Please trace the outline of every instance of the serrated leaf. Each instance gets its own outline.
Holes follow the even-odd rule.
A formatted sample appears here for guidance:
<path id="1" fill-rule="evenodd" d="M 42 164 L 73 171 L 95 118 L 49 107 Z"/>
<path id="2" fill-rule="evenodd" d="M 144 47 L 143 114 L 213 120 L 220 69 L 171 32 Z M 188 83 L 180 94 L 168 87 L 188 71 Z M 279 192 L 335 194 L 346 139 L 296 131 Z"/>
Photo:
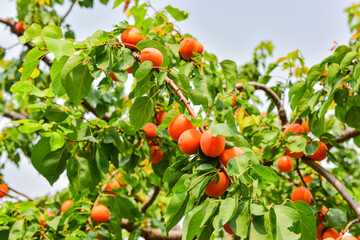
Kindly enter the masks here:
<path id="1" fill-rule="evenodd" d="M 176 21 L 182 21 L 188 18 L 188 13 L 184 11 L 182 11 L 177 8 L 175 8 L 170 5 L 166 6 L 165 8 Z"/>

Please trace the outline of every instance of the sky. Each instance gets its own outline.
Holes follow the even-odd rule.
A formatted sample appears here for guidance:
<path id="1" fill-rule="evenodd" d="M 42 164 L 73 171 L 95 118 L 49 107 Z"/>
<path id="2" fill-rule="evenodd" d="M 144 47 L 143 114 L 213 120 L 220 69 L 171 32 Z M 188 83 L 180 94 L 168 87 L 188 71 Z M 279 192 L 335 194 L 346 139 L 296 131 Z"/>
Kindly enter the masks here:
<path id="1" fill-rule="evenodd" d="M 204 45 L 206 51 L 213 53 L 218 56 L 219 60 L 230 59 L 239 64 L 245 63 L 251 59 L 254 48 L 262 41 L 272 41 L 275 47 L 272 59 L 274 61 L 297 49 L 301 51 L 309 68 L 313 65 L 318 63 L 330 54 L 330 50 L 335 41 L 340 44 L 347 44 L 351 36 L 347 23 L 347 16 L 344 12 L 345 8 L 351 5 L 354 1 L 342 0 L 304 0 L 300 1 L 278 0 L 254 0 L 250 1 L 236 0 L 217 1 L 213 0 L 150 0 L 153 6 L 157 9 L 170 5 L 189 12 L 189 18 L 183 22 L 177 23 L 183 34 L 190 33 Z M 106 30 L 112 30 L 112 26 L 126 19 L 122 11 L 122 5 L 115 9 L 110 8 L 114 0 L 110 0 L 110 6 L 104 6 L 95 0 L 95 5 L 94 9 L 86 9 L 75 6 L 67 18 L 66 22 L 71 24 L 76 34 L 76 40 L 81 41 L 99 29 Z M 13 163 L 8 163 L 3 171 L 4 179 L 8 185 L 33 197 L 37 197 L 53 193 L 60 189 L 67 187 L 68 183 L 65 174 L 52 186 L 40 175 L 36 172 L 28 159 L 22 158 L 19 169 Z M 17 38 L 4 26 L 0 24 L 0 47 L 8 47 L 17 42 Z M 0 17 L 16 18 L 15 1 L 1 0 Z M 20 47 L 15 47 L 10 50 L 6 58 L 17 56 L 20 51 Z M 60 13 L 65 13 L 70 5 L 70 1 L 64 0 L 68 3 L 63 7 L 58 9 Z M 6 119 L 1 119 L 0 127 L 4 126 Z M 7 160 L 4 157 L 0 159 L 1 163 Z"/>

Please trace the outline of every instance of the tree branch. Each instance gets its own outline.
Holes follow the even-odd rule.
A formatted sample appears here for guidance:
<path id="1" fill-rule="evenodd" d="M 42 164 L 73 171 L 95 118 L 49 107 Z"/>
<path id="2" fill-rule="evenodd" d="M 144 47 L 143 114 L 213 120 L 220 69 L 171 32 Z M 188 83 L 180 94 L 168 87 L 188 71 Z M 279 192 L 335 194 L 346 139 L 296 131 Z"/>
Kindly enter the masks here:
<path id="1" fill-rule="evenodd" d="M 344 130 L 339 138 L 332 139 L 333 142 L 340 143 L 344 142 L 360 135 L 360 131 L 356 131 L 354 128 L 350 128 L 345 130 Z M 331 147 L 334 147 L 330 144 L 332 143 L 328 143 L 326 144 L 329 150 L 330 150 Z"/>
<path id="2" fill-rule="evenodd" d="M 25 194 L 15 190 L 15 189 L 12 188 L 8 186 L 9 190 L 10 190 L 28 199 L 30 201 L 32 201 L 35 200 Z"/>
<path id="3" fill-rule="evenodd" d="M 259 89 L 262 90 L 269 95 L 270 98 L 272 99 L 276 106 L 277 107 L 279 116 L 282 123 L 283 128 L 284 128 L 289 125 L 285 110 L 281 102 L 281 100 L 275 92 L 271 89 L 265 85 L 257 82 L 249 82 L 247 83 L 255 87 L 255 89 Z M 239 90 L 243 89 L 243 84 L 241 83 L 237 83 L 235 87 Z"/>
<path id="4" fill-rule="evenodd" d="M 359 217 L 358 219 L 353 220 L 348 223 L 345 228 L 342 232 L 343 235 L 348 232 L 350 228 L 353 224 L 358 223 L 360 222 L 360 221 Z"/>
<path id="5" fill-rule="evenodd" d="M 308 188 L 306 182 L 304 180 L 299 168 L 299 158 L 296 159 L 296 165 L 297 163 L 296 168 L 296 170 L 301 180 L 301 181 L 306 188 Z"/>
<path id="6" fill-rule="evenodd" d="M 61 19 L 60 27 L 61 25 L 69 14 L 73 8 L 75 4 L 76 3 L 80 0 L 75 0 L 77 1 L 74 0 L 71 5 L 67 12 L 65 14 Z"/>
<path id="7" fill-rule="evenodd" d="M 1 189 L 0 188 L 0 192 L 8 196 L 9 197 L 13 198 L 19 201 L 20 202 L 21 202 L 23 201 L 18 198 L 14 196 L 13 196 Z"/>
<path id="8" fill-rule="evenodd" d="M 19 113 L 14 112 L 6 109 L 3 115 L 4 116 L 13 120 L 13 121 L 25 119 L 26 117 L 23 115 Z"/>
<path id="9" fill-rule="evenodd" d="M 160 191 L 160 189 L 157 185 L 156 187 L 155 185 L 154 192 L 148 201 L 146 201 L 143 205 L 140 210 L 141 210 L 142 213 L 145 213 L 146 211 L 156 199 Z"/>
<path id="10" fill-rule="evenodd" d="M 360 219 L 360 206 L 358 202 L 351 195 L 347 190 L 341 183 L 341 182 L 325 169 L 320 165 L 314 161 L 306 157 L 302 157 L 302 161 L 311 167 L 322 176 L 327 179 L 328 182 L 331 183 L 340 194 L 343 198 L 350 206 L 354 211 L 358 217 L 359 221 Z"/>

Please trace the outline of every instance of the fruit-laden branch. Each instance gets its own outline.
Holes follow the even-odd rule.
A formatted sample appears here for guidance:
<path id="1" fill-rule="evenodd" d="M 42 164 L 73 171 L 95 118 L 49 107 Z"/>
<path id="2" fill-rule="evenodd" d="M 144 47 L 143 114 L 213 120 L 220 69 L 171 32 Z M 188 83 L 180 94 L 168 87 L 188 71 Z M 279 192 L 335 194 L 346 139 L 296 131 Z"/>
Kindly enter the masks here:
<path id="1" fill-rule="evenodd" d="M 3 115 L 5 117 L 12 119 L 13 121 L 25 119 L 26 117 L 22 114 L 11 111 L 6 109 Z"/>
<path id="2" fill-rule="evenodd" d="M 249 82 L 247 83 L 255 87 L 255 89 L 259 89 L 262 90 L 269 95 L 270 98 L 272 99 L 276 106 L 277 107 L 279 116 L 282 123 L 283 128 L 287 127 L 289 123 L 287 118 L 285 110 L 281 102 L 281 100 L 275 92 L 271 89 L 265 85 L 257 82 Z M 237 83 L 235 87 L 239 90 L 243 89 L 243 84 L 241 83 Z"/>
<path id="3" fill-rule="evenodd" d="M 146 228 L 142 230 L 142 232 L 141 236 L 147 240 L 181 240 L 182 238 L 182 230 L 177 228 L 170 230 L 168 236 L 164 235 L 161 231 L 160 229 L 158 229 Z M 123 219 L 121 225 L 122 228 L 127 230 L 128 232 L 132 232 L 136 230 L 138 228 L 135 226 L 130 222 L 126 219 Z"/>
<path id="4" fill-rule="evenodd" d="M 351 207 L 354 211 L 358 217 L 359 220 L 360 218 L 360 206 L 358 202 L 355 199 L 347 190 L 337 178 L 336 178 L 329 172 L 317 163 L 314 161 L 306 157 L 302 157 L 302 161 L 311 167 L 321 175 L 327 179 L 327 181 L 333 185 L 343 198 Z"/>
<path id="5" fill-rule="evenodd" d="M 343 235 L 348 232 L 350 228 L 353 224 L 358 223 L 360 222 L 360 219 L 357 219 L 350 221 L 346 226 L 344 230 L 342 231 Z"/>
<path id="6" fill-rule="evenodd" d="M 143 213 L 147 212 L 146 211 L 156 199 L 160 191 L 160 188 L 157 186 L 155 186 L 154 191 L 152 195 L 149 200 L 145 202 L 141 208 L 141 212 Z"/>

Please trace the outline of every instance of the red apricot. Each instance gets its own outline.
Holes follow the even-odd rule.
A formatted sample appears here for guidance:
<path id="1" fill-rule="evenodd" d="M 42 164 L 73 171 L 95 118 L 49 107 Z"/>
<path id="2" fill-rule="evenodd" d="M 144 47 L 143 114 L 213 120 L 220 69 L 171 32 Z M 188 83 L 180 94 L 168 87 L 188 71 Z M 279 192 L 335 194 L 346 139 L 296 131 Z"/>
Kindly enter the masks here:
<path id="1" fill-rule="evenodd" d="M 121 38 L 122 43 L 124 43 L 126 47 L 130 48 L 131 49 L 135 49 L 136 44 L 145 38 L 144 36 L 140 35 L 141 31 L 138 29 L 134 28 L 130 28 L 128 29 L 127 29 L 122 33 Z"/>
<path id="2" fill-rule="evenodd" d="M 205 188 L 205 192 L 208 196 L 213 197 L 218 197 L 225 193 L 229 185 L 229 180 L 227 176 L 223 171 L 217 173 L 219 178 L 218 182 L 215 182 L 215 179 L 210 182 Z"/>
<path id="3" fill-rule="evenodd" d="M 308 156 L 310 158 L 314 160 L 319 161 L 323 160 L 327 157 L 326 156 L 325 150 L 329 150 L 328 149 L 325 143 L 324 143 L 320 141 L 318 142 L 319 144 L 318 149 L 312 154 Z"/>
<path id="4" fill-rule="evenodd" d="M 113 81 L 118 82 L 118 80 L 114 74 L 114 73 L 112 70 L 109 74 L 109 76 Z"/>
<path id="5" fill-rule="evenodd" d="M 229 223 L 226 223 L 223 228 L 224 228 L 224 229 L 228 234 L 233 235 L 234 233 L 231 228 L 230 229 Z"/>
<path id="6" fill-rule="evenodd" d="M 293 162 L 291 158 L 289 156 L 283 155 L 285 156 L 282 156 L 278 159 L 277 164 L 278 167 L 280 171 L 284 172 L 288 172 L 292 170 L 293 166 Z"/>
<path id="7" fill-rule="evenodd" d="M 214 137 L 212 134 L 211 130 L 208 130 L 202 135 L 200 145 L 203 152 L 206 156 L 212 157 L 216 157 L 218 156 L 224 151 L 225 147 L 225 137 L 221 136 Z"/>
<path id="8" fill-rule="evenodd" d="M 232 147 L 234 148 L 224 149 L 224 150 L 219 157 L 221 161 L 227 168 L 227 164 L 230 159 L 234 157 L 240 156 L 245 152 L 240 148 L 236 147 Z"/>
<path id="9" fill-rule="evenodd" d="M 293 123 L 295 124 L 292 124 L 285 129 L 283 135 L 285 136 L 288 131 L 293 132 L 291 133 L 306 132 L 304 128 L 299 124 L 297 123 Z M 301 136 L 301 134 L 296 134 L 297 136 Z"/>
<path id="10" fill-rule="evenodd" d="M 197 41 L 189 37 L 184 39 L 183 39 L 180 44 L 180 50 L 179 48 L 180 55 L 183 59 L 187 59 L 186 60 L 191 58 L 194 57 L 194 52 L 197 52 Z"/>
<path id="11" fill-rule="evenodd" d="M 187 130 L 181 134 L 178 140 L 178 145 L 181 151 L 186 154 L 196 154 L 200 145 L 200 142 L 202 134 L 197 130 L 195 129 L 190 129 L 188 130 Z"/>
<path id="12" fill-rule="evenodd" d="M 161 113 L 157 113 L 156 117 L 156 121 L 157 125 L 161 125 L 161 123 L 162 123 L 165 116 L 167 112 L 159 112 Z"/>
<path id="13" fill-rule="evenodd" d="M 322 237 L 324 238 L 322 239 L 331 238 L 338 239 L 336 238 L 340 237 L 340 235 L 334 228 L 330 228 L 328 229 L 324 232 Z"/>
<path id="14" fill-rule="evenodd" d="M 64 201 L 61 207 L 61 211 L 64 213 L 65 212 L 70 208 L 73 203 L 73 201 L 71 200 L 68 200 Z"/>
<path id="15" fill-rule="evenodd" d="M 8 193 L 9 189 L 7 185 L 5 184 L 0 184 L 0 188 L 3 192 L 0 192 L 0 198 L 1 198 L 6 196 L 5 192 L 6 193 Z M 5 193 L 3 193 L 4 191 Z"/>
<path id="16" fill-rule="evenodd" d="M 17 22 L 15 26 L 16 31 L 20 33 L 24 32 L 25 30 L 24 23 L 25 25 L 24 21 L 19 21 L 21 22 Z"/>
<path id="17" fill-rule="evenodd" d="M 106 189 L 108 193 L 112 195 L 116 195 L 117 194 L 113 191 L 111 190 L 114 188 L 120 188 L 120 185 L 118 181 L 114 180 L 112 180 L 112 182 L 106 184 Z"/>
<path id="18" fill-rule="evenodd" d="M 305 155 L 304 154 L 303 152 L 291 152 L 289 148 L 286 147 L 286 154 L 291 157 L 294 158 L 300 158 Z"/>
<path id="19" fill-rule="evenodd" d="M 147 61 L 151 61 L 153 63 L 153 67 L 160 67 L 163 62 L 163 57 L 162 53 L 158 50 L 154 48 L 146 48 L 141 51 L 140 58 L 141 62 Z"/>
<path id="20" fill-rule="evenodd" d="M 168 128 L 168 132 L 170 136 L 173 140 L 178 141 L 179 138 L 181 134 L 185 131 L 189 129 L 196 129 L 196 128 L 191 122 L 191 121 L 186 118 L 184 114 L 181 114 L 172 121 Z"/>
<path id="21" fill-rule="evenodd" d="M 156 125 L 153 123 L 146 123 L 141 129 L 145 131 L 145 134 L 146 138 L 154 138 L 158 136 L 156 132 Z"/>
<path id="22" fill-rule="evenodd" d="M 97 205 L 96 207 L 95 205 L 91 211 L 91 218 L 95 221 L 99 223 L 102 223 L 108 221 L 110 217 L 110 212 L 108 208 L 106 206 L 102 205 Z"/>
<path id="23" fill-rule="evenodd" d="M 200 42 L 196 41 L 196 48 L 197 46 L 196 51 L 197 53 L 202 54 L 204 50 L 204 48 L 202 44 Z"/>
<path id="24" fill-rule="evenodd" d="M 293 202 L 298 201 L 304 201 L 310 204 L 312 197 L 310 190 L 304 187 L 300 187 L 296 189 L 295 189 L 292 194 L 291 199 Z"/>

